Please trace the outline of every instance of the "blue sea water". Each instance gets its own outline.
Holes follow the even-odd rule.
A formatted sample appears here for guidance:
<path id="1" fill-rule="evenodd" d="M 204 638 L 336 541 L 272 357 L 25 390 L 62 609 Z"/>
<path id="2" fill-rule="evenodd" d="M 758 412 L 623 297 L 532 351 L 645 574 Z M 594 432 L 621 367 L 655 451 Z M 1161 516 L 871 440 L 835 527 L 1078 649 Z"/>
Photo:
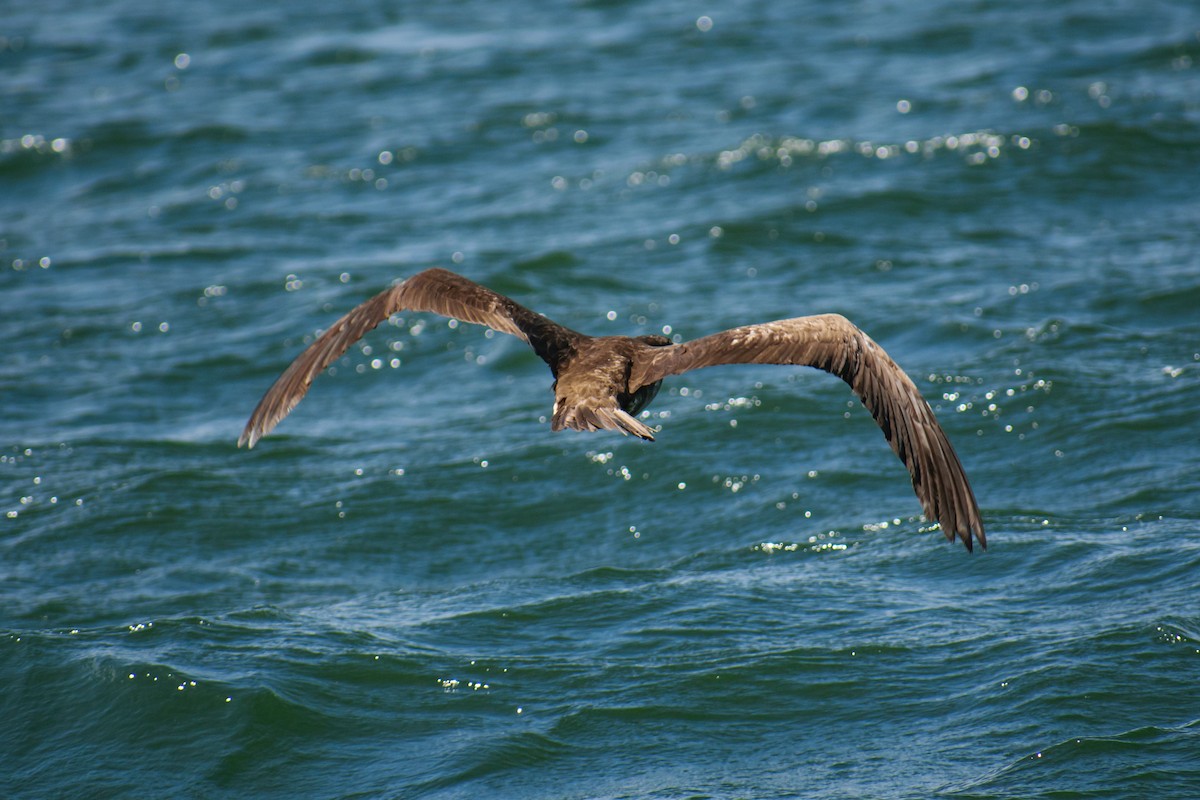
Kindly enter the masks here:
<path id="1" fill-rule="evenodd" d="M 0 479 L 0 796 L 16 798 L 179 797 L 448 798 L 1196 798 L 1200 788 L 1200 9 L 1192 2 L 680 2 L 406 3 L 60 2 L 0 3 Z M 735 325 L 809 313 L 842 312 L 867 331 L 911 374 L 937 412 L 970 475 L 988 527 L 989 550 L 969 554 L 922 519 L 905 471 L 844 383 L 812 370 L 769 366 L 708 369 L 669 380 L 648 414 L 659 440 L 549 431 L 551 375 L 522 342 L 433 316 L 400 314 L 349 351 L 274 434 L 248 453 L 234 442 L 262 392 L 318 330 L 395 279 L 434 265 L 448 266 L 583 332 L 698 336 Z"/>

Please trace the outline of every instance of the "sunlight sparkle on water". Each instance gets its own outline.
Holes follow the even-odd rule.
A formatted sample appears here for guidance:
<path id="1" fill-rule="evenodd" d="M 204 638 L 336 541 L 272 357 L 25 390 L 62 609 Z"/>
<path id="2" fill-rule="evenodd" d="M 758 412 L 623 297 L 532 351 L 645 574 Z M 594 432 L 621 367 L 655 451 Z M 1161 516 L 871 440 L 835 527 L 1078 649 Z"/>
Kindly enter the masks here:
<path id="1" fill-rule="evenodd" d="M 889 143 L 846 139 L 815 140 L 810 138 L 789 136 L 773 137 L 756 133 L 744 140 L 736 147 L 719 151 L 712 159 L 719 169 L 727 170 L 748 159 L 764 162 L 776 161 L 782 168 L 792 166 L 796 160 L 813 158 L 826 159 L 851 153 L 880 160 L 917 155 L 928 158 L 946 151 L 957 153 L 971 164 L 979 164 L 999 157 L 1010 147 L 1026 151 L 1034 143 L 1030 137 L 1018 134 L 1002 135 L 984 130 L 933 136 L 928 139 Z M 629 177 L 630 186 L 644 183 L 646 173 L 636 172 Z M 911 102 L 902 99 L 896 105 L 901 114 L 911 112 Z M 710 159 L 698 157 L 687 161 L 703 162 Z M 665 170 L 676 165 L 664 163 Z"/>

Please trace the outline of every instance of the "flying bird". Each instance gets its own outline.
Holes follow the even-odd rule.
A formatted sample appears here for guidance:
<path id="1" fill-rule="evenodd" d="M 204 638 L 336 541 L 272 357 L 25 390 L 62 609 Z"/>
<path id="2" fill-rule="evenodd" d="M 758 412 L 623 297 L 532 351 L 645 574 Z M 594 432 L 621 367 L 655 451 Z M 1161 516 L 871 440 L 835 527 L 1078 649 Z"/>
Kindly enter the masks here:
<path id="1" fill-rule="evenodd" d="M 551 430 L 614 430 L 653 442 L 655 432 L 636 417 L 655 397 L 665 377 L 704 367 L 746 363 L 804 365 L 829 372 L 846 382 L 875 419 L 894 452 L 907 467 L 916 494 L 928 519 L 937 521 L 950 542 L 957 536 L 970 551 L 973 539 L 986 550 L 986 538 L 978 505 L 959 459 L 931 409 L 909 377 L 868 335 L 838 313 L 799 317 L 734 328 L 686 342 L 674 343 L 662 335 L 593 337 L 568 329 L 500 294 L 445 269 L 432 268 L 399 282 L 349 311 L 299 355 L 266 392 L 246 424 L 237 444 L 252 447 L 275 428 L 303 398 L 315 377 L 369 331 L 400 311 L 430 312 L 487 327 L 525 340 L 549 367 L 555 379 Z"/>

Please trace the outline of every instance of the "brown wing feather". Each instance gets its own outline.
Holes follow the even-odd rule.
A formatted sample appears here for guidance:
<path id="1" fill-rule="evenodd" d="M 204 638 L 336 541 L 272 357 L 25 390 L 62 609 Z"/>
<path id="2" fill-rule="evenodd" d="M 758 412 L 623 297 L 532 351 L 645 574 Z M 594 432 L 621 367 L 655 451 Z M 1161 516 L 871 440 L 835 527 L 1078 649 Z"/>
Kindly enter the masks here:
<path id="1" fill-rule="evenodd" d="M 677 345 L 643 351 L 630 379 L 631 391 L 667 376 L 709 366 L 740 363 L 794 364 L 818 368 L 844 379 L 875 419 L 895 453 L 908 468 L 916 494 L 928 518 L 937 521 L 949 541 L 958 536 L 970 551 L 973 537 L 986 549 L 986 537 L 976 499 L 960 462 L 947 437 L 921 393 L 902 369 L 868 336 L 841 315 L 819 315 L 736 328 Z"/>
<path id="2" fill-rule="evenodd" d="M 264 395 L 249 419 L 237 443 L 251 447 L 286 417 L 305 395 L 314 379 L 353 344 L 393 314 L 406 310 L 432 312 L 492 328 L 526 340 L 555 373 L 564 354 L 581 335 L 559 325 L 506 297 L 447 270 L 434 268 L 421 272 L 365 301 L 342 317 L 296 358 Z"/>

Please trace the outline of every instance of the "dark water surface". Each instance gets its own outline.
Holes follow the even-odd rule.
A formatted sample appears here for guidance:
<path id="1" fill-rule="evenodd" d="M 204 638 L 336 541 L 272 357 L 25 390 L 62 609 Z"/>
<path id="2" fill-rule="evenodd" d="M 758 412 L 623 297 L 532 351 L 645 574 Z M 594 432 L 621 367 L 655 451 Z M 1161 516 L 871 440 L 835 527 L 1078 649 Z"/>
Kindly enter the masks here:
<path id="1" fill-rule="evenodd" d="M 1197 798 L 1200 785 L 1200 9 L 1194 2 L 813 2 L 249 3 L 0 3 L 0 523 L 0 797 L 717 798 Z M 903 468 L 842 382 L 811 370 L 765 366 L 708 370 L 669 380 L 648 418 L 663 429 L 653 445 L 610 434 L 549 433 L 550 373 L 519 341 L 432 316 L 401 315 L 354 347 L 275 434 L 249 453 L 233 445 L 259 395 L 316 331 L 393 280 L 435 264 L 454 268 L 584 332 L 698 335 L 749 322 L 832 310 L 849 316 L 889 350 L 933 403 L 972 479 L 988 525 L 990 551 L 970 555 L 923 522 Z"/>

